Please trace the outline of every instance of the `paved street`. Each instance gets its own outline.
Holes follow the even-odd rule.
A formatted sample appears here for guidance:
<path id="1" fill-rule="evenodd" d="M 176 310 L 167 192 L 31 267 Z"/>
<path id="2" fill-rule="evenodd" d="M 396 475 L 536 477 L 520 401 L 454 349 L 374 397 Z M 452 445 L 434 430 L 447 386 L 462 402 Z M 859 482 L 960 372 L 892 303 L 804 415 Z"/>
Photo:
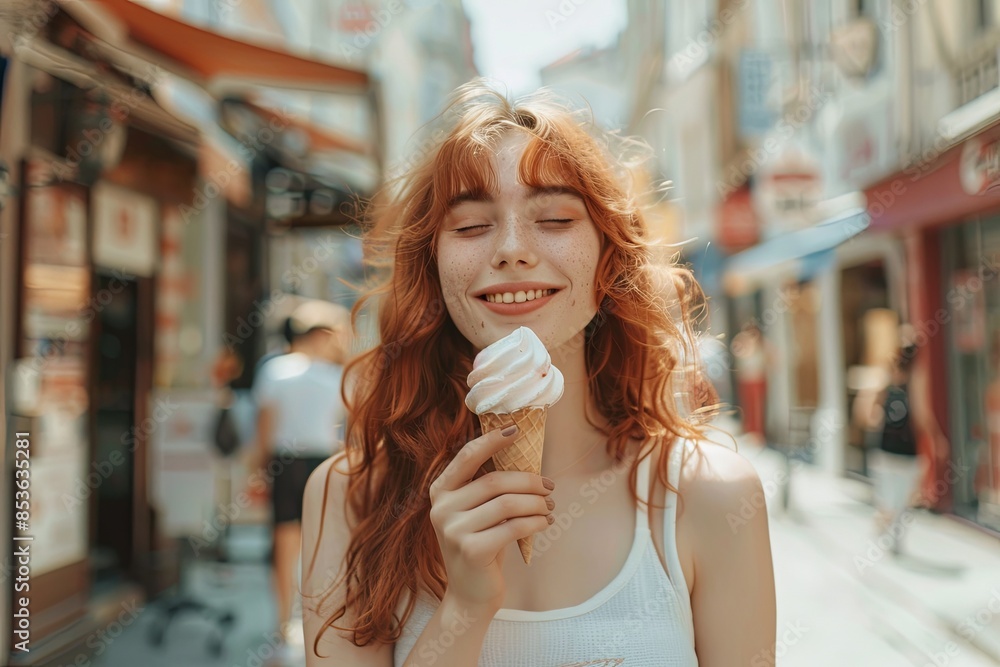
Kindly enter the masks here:
<path id="1" fill-rule="evenodd" d="M 767 490 L 778 600 L 778 664 L 787 667 L 813 667 L 855 665 L 886 667 L 922 666 L 976 667 L 1000 664 L 1000 541 L 950 519 L 921 511 L 913 513 L 902 556 L 896 558 L 875 541 L 871 507 L 865 502 L 870 489 L 860 482 L 833 480 L 806 465 L 792 470 L 792 508 L 787 514 L 780 509 L 779 484 L 783 477 L 781 456 L 772 450 L 760 450 L 744 445 L 740 451 L 755 463 Z"/>

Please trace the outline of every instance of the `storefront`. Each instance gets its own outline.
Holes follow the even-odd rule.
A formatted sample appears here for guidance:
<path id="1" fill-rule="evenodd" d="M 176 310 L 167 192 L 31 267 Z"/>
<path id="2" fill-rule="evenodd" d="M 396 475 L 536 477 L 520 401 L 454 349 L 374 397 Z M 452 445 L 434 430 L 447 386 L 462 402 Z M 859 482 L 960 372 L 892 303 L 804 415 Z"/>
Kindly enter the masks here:
<path id="1" fill-rule="evenodd" d="M 867 228 L 867 218 L 853 204 L 857 198 L 844 199 L 849 206 L 816 225 L 808 226 L 770 238 L 729 258 L 723 276 L 723 285 L 740 318 L 762 331 L 762 354 L 766 375 L 766 436 L 769 443 L 799 448 L 828 471 L 839 475 L 843 469 L 846 416 L 840 300 L 840 255 L 845 245 Z M 752 312 L 753 319 L 745 319 Z"/>
<path id="2" fill-rule="evenodd" d="M 948 450 L 944 461 L 933 461 L 923 491 L 936 508 L 1000 532 L 1000 465 L 1000 409 L 1000 279 L 1000 194 L 996 187 L 1000 180 L 996 157 L 1000 141 L 1000 126 L 993 126 L 938 155 L 934 152 L 868 191 L 873 234 L 897 236 L 905 247 L 907 296 L 913 341 L 920 349 L 917 374 L 922 380 L 910 384 L 914 411 L 924 410 L 927 424 L 918 437 L 918 451 L 931 458 L 936 447 Z"/>
<path id="3" fill-rule="evenodd" d="M 264 197 L 248 196 L 263 190 L 264 148 L 244 148 L 231 135 L 221 148 L 207 139 L 227 135 L 212 119 L 178 109 L 169 83 L 183 78 L 185 58 L 195 52 L 191 71 L 208 81 L 238 74 L 247 86 L 284 72 L 286 84 L 310 80 L 323 89 L 345 85 L 366 94 L 367 76 L 198 31 L 131 2 L 55 4 L 32 36 L 15 44 L 0 41 L 5 56 L 0 157 L 10 168 L 17 194 L 4 199 L 0 275 L 0 357 L 5 367 L 4 429 L 31 434 L 31 520 L 26 534 L 31 535 L 31 654 L 11 651 L 10 577 L 0 600 L 0 656 L 5 664 L 70 664 L 91 654 L 89 639 L 129 602 L 140 604 L 178 581 L 175 501 L 189 488 L 212 490 L 202 476 L 191 486 L 189 450 L 200 451 L 199 473 L 212 470 L 203 417 L 215 408 L 207 370 L 213 357 L 266 293 L 265 245 L 267 218 Z M 163 50 L 136 47 L 97 14 L 97 3 L 113 9 L 131 32 L 134 20 L 173 50 L 156 63 Z M 0 535 L 25 533 L 12 523 L 13 493 L 0 496 Z M 244 337 L 251 355 L 263 351 L 262 333 L 256 328 Z M 3 479 L 14 480 L 13 457 L 4 450 Z M 217 41 L 204 58 L 188 44 Z M 205 504 L 180 507 L 201 517 Z M 191 499 L 211 504 L 216 498 L 202 494 Z M 269 72 L 255 71 L 256 63 L 268 63 Z M 169 402 L 186 391 L 188 401 Z"/>
<path id="4" fill-rule="evenodd" d="M 1000 216 L 978 217 L 943 231 L 942 285 L 948 317 L 946 336 L 948 357 L 950 410 L 952 417 L 952 458 L 957 474 L 952 488 L 954 513 L 1000 532 Z"/>

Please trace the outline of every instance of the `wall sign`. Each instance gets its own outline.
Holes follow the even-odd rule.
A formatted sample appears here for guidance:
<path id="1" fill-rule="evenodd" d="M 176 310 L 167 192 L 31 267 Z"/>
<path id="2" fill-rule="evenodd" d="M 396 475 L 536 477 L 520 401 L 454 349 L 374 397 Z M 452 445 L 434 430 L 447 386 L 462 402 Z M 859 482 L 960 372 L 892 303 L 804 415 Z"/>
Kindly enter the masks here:
<path id="1" fill-rule="evenodd" d="M 92 189 L 93 221 L 94 225 L 93 264 L 112 270 L 140 276 L 152 276 L 155 271 L 157 252 L 157 236 L 156 232 L 158 209 L 154 199 L 110 183 L 100 182 Z"/>
<path id="2" fill-rule="evenodd" d="M 966 142 L 963 147 L 960 162 L 960 177 L 963 189 L 969 194 L 980 195 L 1000 187 L 1000 138 L 985 143 L 981 139 L 973 138 Z"/>

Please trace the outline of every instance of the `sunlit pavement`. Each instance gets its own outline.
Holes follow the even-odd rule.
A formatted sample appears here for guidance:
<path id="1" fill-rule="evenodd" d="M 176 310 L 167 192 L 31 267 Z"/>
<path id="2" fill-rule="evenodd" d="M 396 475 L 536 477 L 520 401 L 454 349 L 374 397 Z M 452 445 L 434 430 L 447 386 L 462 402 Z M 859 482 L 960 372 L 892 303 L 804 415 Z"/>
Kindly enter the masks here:
<path id="1" fill-rule="evenodd" d="M 757 466 L 767 497 L 778 601 L 778 665 L 812 667 L 855 665 L 887 667 L 918 665 L 969 667 L 1000 665 L 1000 540 L 954 520 L 924 511 L 912 511 L 901 557 L 892 556 L 884 540 L 880 545 L 875 536 L 869 487 L 860 482 L 832 478 L 804 463 L 792 469 L 790 511 L 781 508 L 780 483 L 785 477 L 781 454 L 743 442 L 738 449 Z"/>

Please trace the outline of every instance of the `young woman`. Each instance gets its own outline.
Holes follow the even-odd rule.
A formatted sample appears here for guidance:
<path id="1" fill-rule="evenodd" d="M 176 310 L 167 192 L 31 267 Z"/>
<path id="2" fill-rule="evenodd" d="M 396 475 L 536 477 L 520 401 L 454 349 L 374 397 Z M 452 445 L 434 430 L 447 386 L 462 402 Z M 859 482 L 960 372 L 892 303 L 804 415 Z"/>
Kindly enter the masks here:
<path id="1" fill-rule="evenodd" d="M 702 427 L 674 397 L 704 395 L 705 378 L 677 366 L 677 359 L 694 359 L 691 301 L 698 289 L 685 270 L 655 267 L 644 221 L 624 165 L 612 156 L 612 139 L 540 93 L 514 105 L 477 81 L 461 88 L 442 118 L 451 125 L 437 134 L 439 141 L 396 185 L 374 221 L 375 247 L 391 252 L 392 275 L 380 289 L 380 344 L 348 366 L 348 449 L 317 468 L 306 487 L 303 530 L 304 625 L 308 665 L 407 666 L 687 666 L 773 665 L 775 636 L 774 584 L 766 512 L 751 510 L 763 488 L 750 463 L 729 448 L 705 441 Z M 487 461 L 515 438 L 509 430 L 477 434 L 477 417 L 466 408 L 467 378 L 477 352 L 522 325 L 533 329 L 564 376 L 564 396 L 548 410 L 541 475 L 494 471 Z M 509 291 L 526 304 L 517 314 L 501 314 L 485 296 Z M 535 534 L 531 566 L 524 565 L 516 540 Z"/>

